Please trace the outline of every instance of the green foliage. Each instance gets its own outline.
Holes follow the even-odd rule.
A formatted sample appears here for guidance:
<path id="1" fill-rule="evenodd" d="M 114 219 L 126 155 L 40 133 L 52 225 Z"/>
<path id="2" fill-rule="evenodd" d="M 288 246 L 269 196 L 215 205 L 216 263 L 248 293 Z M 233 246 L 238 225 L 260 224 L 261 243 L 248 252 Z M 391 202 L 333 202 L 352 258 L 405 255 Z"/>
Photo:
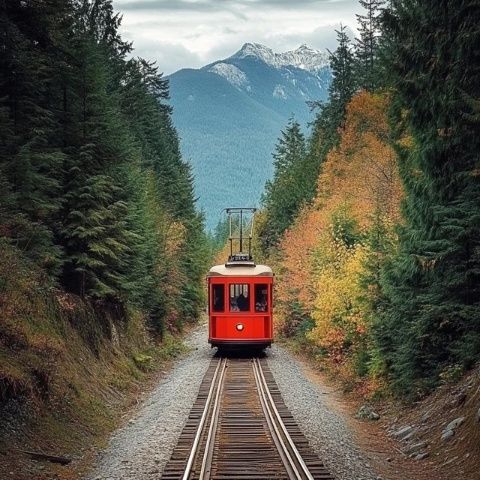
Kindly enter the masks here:
<path id="1" fill-rule="evenodd" d="M 338 143 L 339 137 L 338 130 L 343 127 L 344 123 L 347 104 L 351 99 L 356 90 L 357 86 L 354 68 L 355 61 L 350 40 L 346 32 L 346 27 L 341 26 L 340 30 L 336 31 L 337 35 L 338 46 L 334 53 L 330 52 L 330 66 L 333 78 L 329 88 L 329 98 L 327 102 L 314 104 L 313 107 L 319 108 L 320 110 L 313 124 L 313 132 L 312 139 L 313 147 L 321 156 L 325 157 L 329 150 Z"/>
<path id="2" fill-rule="evenodd" d="M 34 262 L 51 283 L 80 296 L 119 308 L 132 305 L 144 312 L 153 328 L 162 333 L 166 323 L 176 327 L 197 316 L 203 300 L 202 277 L 208 252 L 202 217 L 196 210 L 190 166 L 181 158 L 177 134 L 172 124 L 171 109 L 165 102 L 168 98 L 168 83 L 153 64 L 141 59 L 127 59 L 133 47 L 121 38 L 119 31 L 121 17 L 113 11 L 111 0 L 50 0 L 40 3 L 15 0 L 1 4 L 0 12 L 0 83 L 2 90 L 0 101 L 0 127 L 2 134 L 0 145 L 0 237 Z"/>
<path id="3" fill-rule="evenodd" d="M 382 62 L 380 60 L 381 34 L 381 16 L 385 2 L 384 0 L 360 0 L 359 3 L 365 10 L 363 15 L 356 14 L 358 24 L 359 38 L 356 39 L 355 46 L 355 65 L 354 63 L 356 81 L 359 88 L 369 91 L 373 91 L 384 85 L 385 79 Z"/>
<path id="4" fill-rule="evenodd" d="M 292 222 L 303 203 L 308 197 L 308 171 L 305 167 L 307 162 L 305 138 L 301 131 L 300 126 L 295 120 L 291 119 L 279 139 L 273 154 L 275 170 L 273 180 L 266 183 L 263 201 L 266 214 L 266 220 L 262 229 L 259 233 L 264 249 L 267 250 L 276 244 L 281 235 Z"/>
<path id="5" fill-rule="evenodd" d="M 403 209 L 405 224 L 399 229 L 400 241 L 398 252 L 382 273 L 383 300 L 382 313 L 376 324 L 376 337 L 394 385 L 398 391 L 415 393 L 433 384 L 446 364 L 459 362 L 467 366 L 480 357 L 480 186 L 478 172 L 478 152 L 480 148 L 480 124 L 478 120 L 478 101 L 480 96 L 479 51 L 475 46 L 479 43 L 480 9 L 472 7 L 472 2 L 394 0 L 385 22 L 388 51 L 388 69 L 395 92 L 392 121 L 399 139 L 406 128 L 413 138 L 413 146 L 409 147 L 399 140 L 397 145 L 401 174 L 406 193 Z"/>
<path id="6" fill-rule="evenodd" d="M 61 205 L 59 190 L 62 174 L 63 156 L 58 136 L 59 124 L 51 100 L 55 95 L 54 82 L 58 79 L 53 56 L 46 52 L 57 49 L 55 31 L 49 27 L 67 13 L 63 2 L 51 2 L 44 8 L 38 3 L 13 1 L 2 5 L 0 12 L 1 49 L 0 58 L 0 88 L 2 92 L 0 99 L 0 169 L 14 196 L 10 196 L 9 222 L 4 228 L 6 235 L 29 256 L 54 275 L 58 268 L 61 250 L 54 242 L 52 231 L 55 216 Z"/>

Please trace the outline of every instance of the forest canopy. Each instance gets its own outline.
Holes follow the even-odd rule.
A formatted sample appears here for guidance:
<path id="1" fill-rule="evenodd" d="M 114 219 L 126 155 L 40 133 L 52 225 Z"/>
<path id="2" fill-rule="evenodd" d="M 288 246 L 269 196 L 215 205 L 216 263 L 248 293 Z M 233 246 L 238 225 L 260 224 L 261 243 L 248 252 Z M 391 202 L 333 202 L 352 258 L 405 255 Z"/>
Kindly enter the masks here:
<path id="1" fill-rule="evenodd" d="M 329 102 L 314 105 L 317 111 L 305 153 L 284 146 L 305 143 L 294 123 L 286 126 L 273 157 L 283 154 L 272 181 L 266 187 L 259 229 L 260 253 L 275 265 L 277 273 L 277 309 L 280 332 L 306 346 L 349 384 L 369 393 L 388 390 L 409 397 L 423 394 L 453 371 L 460 372 L 476 363 L 480 356 L 480 211 L 479 152 L 480 126 L 477 107 L 480 99 L 478 29 L 480 10 L 469 2 L 400 0 L 360 0 L 364 12 L 358 16 L 359 36 L 352 42 L 342 27 L 338 33 L 338 49 L 331 53 L 332 80 Z"/>
<path id="2" fill-rule="evenodd" d="M 62 0 L 2 2 L 0 10 L 1 47 L 0 58 L 0 228 L 2 309 L 17 308 L 10 302 L 19 267 L 31 271 L 31 284 L 24 289 L 40 289 L 50 296 L 63 291 L 86 301 L 119 309 L 135 308 L 144 313 L 148 325 L 160 333 L 165 325 L 178 329 L 183 322 L 196 318 L 203 299 L 201 278 L 207 254 L 202 215 L 196 210 L 190 166 L 182 158 L 168 103 L 168 84 L 153 62 L 132 56 L 133 46 L 119 35 L 121 16 L 113 10 L 111 0 Z"/>

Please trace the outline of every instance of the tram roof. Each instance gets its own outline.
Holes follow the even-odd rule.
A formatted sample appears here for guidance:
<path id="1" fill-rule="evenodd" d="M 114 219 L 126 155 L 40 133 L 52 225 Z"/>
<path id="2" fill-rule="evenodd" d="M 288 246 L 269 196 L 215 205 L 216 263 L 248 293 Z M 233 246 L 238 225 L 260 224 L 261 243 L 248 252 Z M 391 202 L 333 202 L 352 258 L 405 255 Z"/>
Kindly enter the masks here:
<path id="1" fill-rule="evenodd" d="M 225 264 L 213 266 L 210 270 L 207 275 L 208 277 L 223 276 L 263 276 L 272 277 L 273 273 L 271 268 L 265 265 L 254 265 L 250 266 L 240 265 L 235 266 L 235 265 L 226 266 Z"/>

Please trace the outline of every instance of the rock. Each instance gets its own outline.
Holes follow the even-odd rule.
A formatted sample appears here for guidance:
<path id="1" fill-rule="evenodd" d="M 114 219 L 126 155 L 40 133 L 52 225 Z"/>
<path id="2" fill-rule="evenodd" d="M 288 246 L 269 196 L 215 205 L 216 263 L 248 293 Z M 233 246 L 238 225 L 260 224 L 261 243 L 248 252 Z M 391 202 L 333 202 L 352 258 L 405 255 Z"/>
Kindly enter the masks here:
<path id="1" fill-rule="evenodd" d="M 424 423 L 431 417 L 431 411 L 428 411 L 424 413 L 421 418 L 421 422 Z"/>
<path id="2" fill-rule="evenodd" d="M 409 454 L 414 454 L 423 449 L 427 446 L 427 443 L 423 441 L 421 442 L 419 442 L 408 447 L 404 450 L 404 453 L 408 455 Z"/>
<path id="3" fill-rule="evenodd" d="M 442 441 L 448 440 L 450 438 L 455 435 L 455 429 L 459 427 L 464 421 L 466 417 L 459 417 L 449 423 L 445 428 L 442 433 L 441 438 Z"/>
<path id="4" fill-rule="evenodd" d="M 447 440 L 453 436 L 454 436 L 454 431 L 452 430 L 445 430 L 442 432 L 441 439 L 443 441 Z"/>
<path id="5" fill-rule="evenodd" d="M 451 402 L 451 406 L 453 407 L 457 407 L 461 406 L 465 403 L 467 396 L 467 395 L 466 391 L 462 390 L 455 396 Z"/>
<path id="6" fill-rule="evenodd" d="M 405 442 L 411 440 L 417 432 L 417 431 L 418 430 L 414 429 L 413 430 L 402 438 L 400 439 Z"/>
<path id="7" fill-rule="evenodd" d="M 406 436 L 411 434 L 412 433 L 414 429 L 413 426 L 407 426 L 400 428 L 398 431 L 394 432 L 393 436 L 399 439 L 401 439 L 403 440 Z"/>
<path id="8" fill-rule="evenodd" d="M 380 416 L 379 414 L 374 411 L 371 407 L 367 405 L 362 405 L 355 416 L 358 418 L 373 420 L 379 420 Z"/>
<path id="9" fill-rule="evenodd" d="M 465 417 L 459 417 L 449 423 L 444 430 L 445 431 L 450 430 L 454 430 L 460 426 L 464 421 L 465 419 Z"/>
<path id="10" fill-rule="evenodd" d="M 415 456 L 415 460 L 422 460 L 428 457 L 429 455 L 429 453 L 427 452 L 422 452 L 424 453 L 420 453 Z"/>

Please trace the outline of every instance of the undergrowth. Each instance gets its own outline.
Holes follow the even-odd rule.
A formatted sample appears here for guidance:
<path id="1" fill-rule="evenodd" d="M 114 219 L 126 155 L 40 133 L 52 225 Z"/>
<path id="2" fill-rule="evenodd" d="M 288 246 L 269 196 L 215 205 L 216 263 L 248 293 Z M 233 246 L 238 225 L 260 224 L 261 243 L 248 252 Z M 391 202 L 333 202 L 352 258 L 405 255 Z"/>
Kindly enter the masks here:
<path id="1" fill-rule="evenodd" d="M 132 392 L 140 390 L 151 374 L 168 360 L 181 354 L 184 348 L 179 338 L 167 333 L 157 342 L 145 328 L 145 319 L 137 310 L 112 308 L 107 304 L 88 302 L 76 296 L 60 291 L 51 284 L 12 246 L 2 244 L 0 259 L 0 440 L 0 449 L 7 450 L 39 436 L 44 448 L 61 448 L 62 452 L 75 450 L 110 431 L 118 421 L 118 414 L 131 400 Z M 23 418 L 21 428 L 15 423 L 18 418 Z"/>

